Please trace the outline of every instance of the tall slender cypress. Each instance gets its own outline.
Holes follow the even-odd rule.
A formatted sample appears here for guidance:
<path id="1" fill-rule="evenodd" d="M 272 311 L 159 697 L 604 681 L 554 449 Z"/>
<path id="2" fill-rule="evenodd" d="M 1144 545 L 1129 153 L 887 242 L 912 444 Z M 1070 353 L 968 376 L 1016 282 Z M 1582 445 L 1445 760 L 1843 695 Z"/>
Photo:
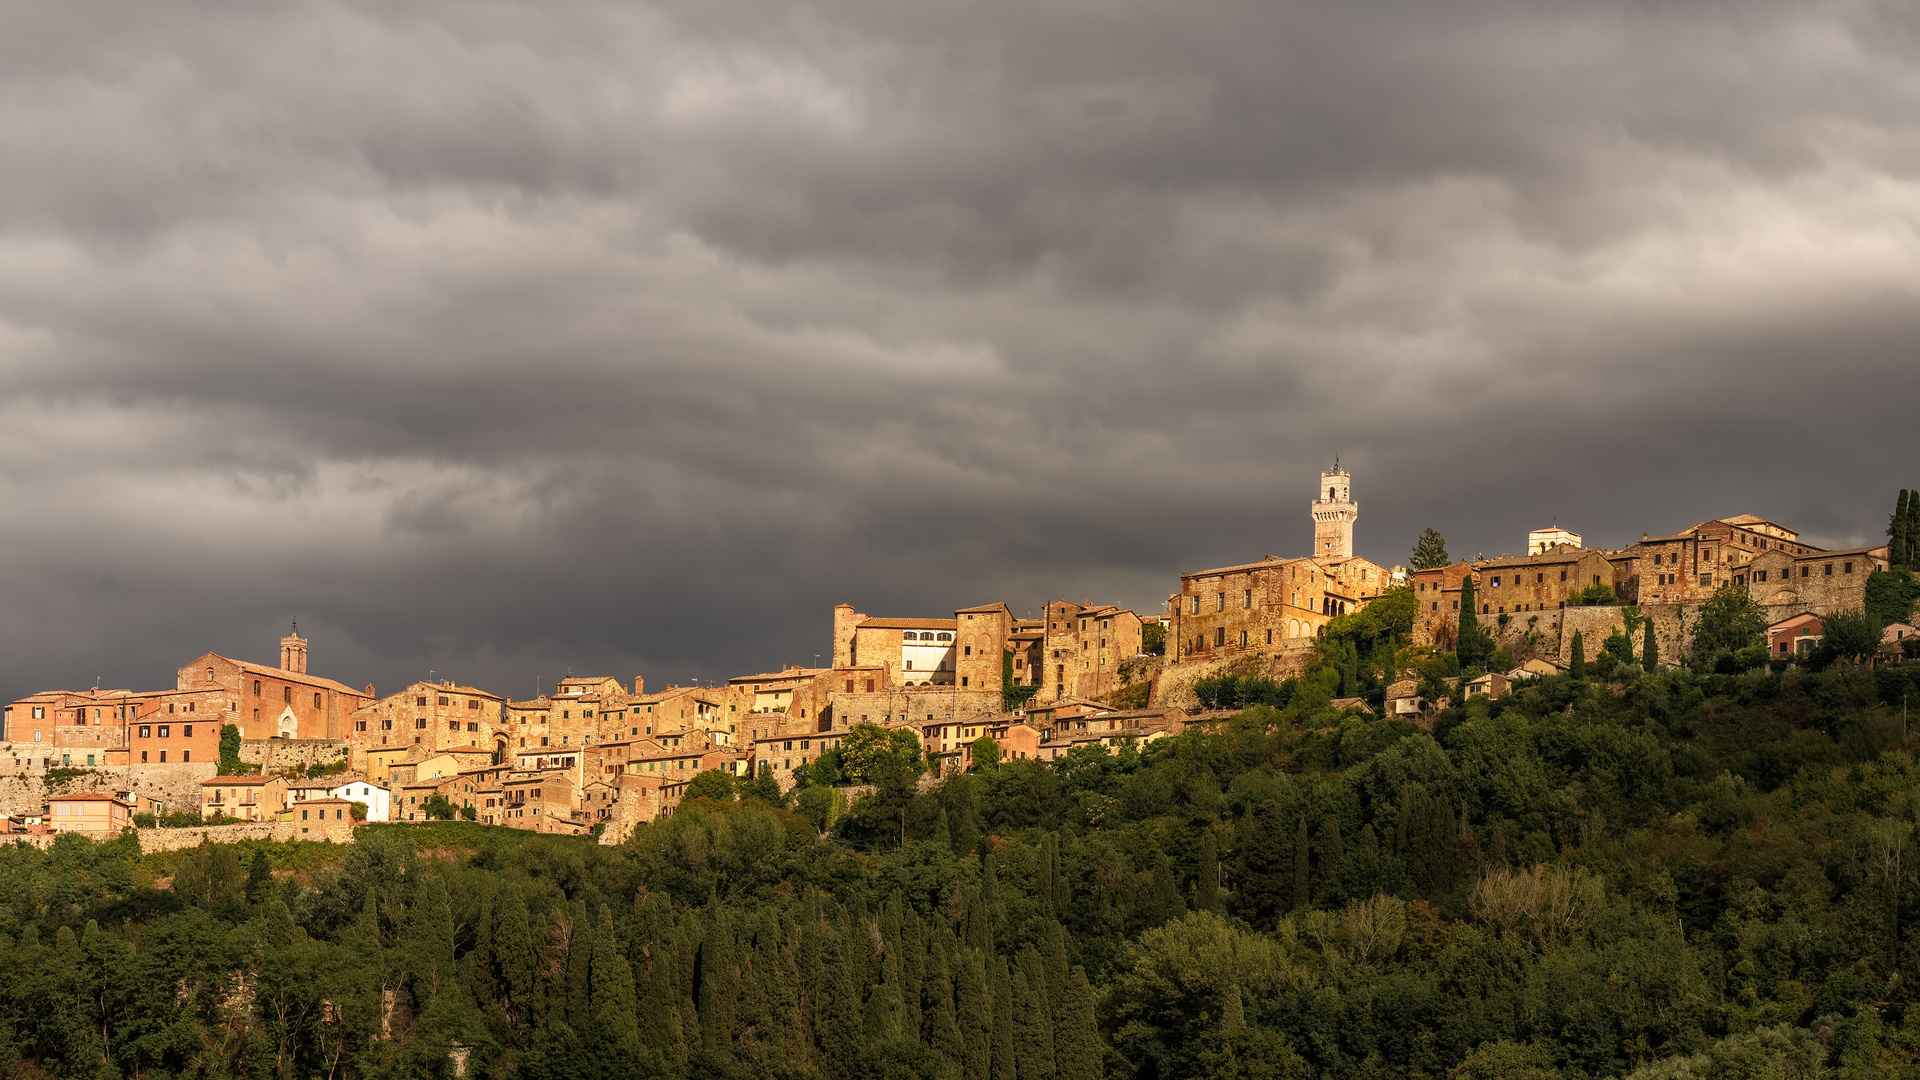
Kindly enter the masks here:
<path id="1" fill-rule="evenodd" d="M 996 956 L 992 962 L 993 1027 L 990 1080 L 1017 1080 L 1016 1056 L 1014 1004 L 1010 969 L 1004 957 Z"/>
<path id="2" fill-rule="evenodd" d="M 1569 669 L 1569 675 L 1576 679 L 1585 679 L 1587 672 L 1583 633 L 1576 629 L 1571 644 L 1571 655 Z"/>
<path id="3" fill-rule="evenodd" d="M 936 917 L 936 924 L 928 936 L 925 975 L 922 987 L 924 1039 L 930 1048 L 958 1068 L 963 1066 L 966 1055 L 964 1037 L 959 1027 L 949 952 L 952 938 L 942 918 Z"/>
<path id="4" fill-rule="evenodd" d="M 1329 894 L 1339 873 L 1339 867 L 1344 855 L 1344 849 L 1339 820 L 1336 816 L 1330 815 L 1323 819 L 1319 837 L 1319 857 L 1316 882 L 1316 895 L 1324 896 Z"/>
<path id="5" fill-rule="evenodd" d="M 1101 1080 L 1104 1054 L 1099 1039 L 1093 997 L 1084 969 L 1075 965 L 1059 996 L 1061 1017 L 1056 1023 L 1054 1038 L 1057 1080 Z"/>
<path id="6" fill-rule="evenodd" d="M 594 1019 L 611 1035 L 616 1046 L 627 1054 L 640 1050 L 638 1027 L 638 1005 L 631 966 L 621 953 L 615 936 L 610 908 L 603 908 L 593 936 L 592 947 L 590 995 Z"/>
<path id="7" fill-rule="evenodd" d="M 583 1028 L 591 1017 L 590 987 L 591 983 L 592 923 L 587 913 L 584 900 L 576 900 L 568 913 L 569 925 L 566 932 L 567 964 L 565 975 L 565 1021 L 577 1030 Z M 562 915 L 556 910 L 555 918 L 558 922 Z"/>
<path id="8" fill-rule="evenodd" d="M 1893 568 L 1905 568 L 1909 566 L 1909 514 L 1913 493 L 1907 489 L 1901 489 L 1898 494 L 1895 509 L 1890 519 L 1887 531 L 1889 539 L 1889 562 Z"/>
<path id="9" fill-rule="evenodd" d="M 992 1027 L 991 1002 L 983 968 L 984 953 L 968 948 L 956 948 L 952 957 L 956 1012 L 963 1047 L 962 1074 L 965 1080 L 988 1080 L 989 1041 Z"/>
<path id="10" fill-rule="evenodd" d="M 1293 857 L 1292 909 L 1297 910 L 1308 906 L 1310 893 L 1310 880 L 1309 865 L 1310 851 L 1306 821 L 1303 815 L 1298 821 L 1295 835 Z"/>
<path id="11" fill-rule="evenodd" d="M 1906 544 L 1905 555 L 1905 566 L 1910 569 L 1920 569 L 1920 490 L 1909 491 L 1905 537 Z"/>
<path id="12" fill-rule="evenodd" d="M 921 1043 L 924 1037 L 924 984 L 926 961 L 926 935 L 923 924 L 916 911 L 909 907 L 904 910 L 901 932 L 901 986 L 902 1012 L 901 1027 L 908 1043 Z"/>
<path id="13" fill-rule="evenodd" d="M 1051 1026 L 1046 1007 L 1042 999 L 1043 992 L 1032 985 L 1027 976 L 1025 964 L 1012 975 L 1019 1080 L 1053 1080 L 1055 1070 Z"/>
<path id="14" fill-rule="evenodd" d="M 532 1023 L 538 1012 L 534 999 L 537 988 L 537 955 L 532 940 L 529 914 L 520 888 L 509 884 L 504 890 L 496 916 L 493 945 L 500 982 L 502 1008 L 509 1019 L 517 1023 Z"/>
<path id="15" fill-rule="evenodd" d="M 1653 617 L 1647 616 L 1644 623 L 1642 650 L 1642 663 L 1645 670 L 1649 672 L 1657 672 L 1660 668 L 1657 640 Z"/>
<path id="16" fill-rule="evenodd" d="M 1212 829 L 1203 830 L 1199 850 L 1195 896 L 1195 906 L 1197 910 L 1212 911 L 1218 906 L 1219 870 L 1216 843 Z"/>

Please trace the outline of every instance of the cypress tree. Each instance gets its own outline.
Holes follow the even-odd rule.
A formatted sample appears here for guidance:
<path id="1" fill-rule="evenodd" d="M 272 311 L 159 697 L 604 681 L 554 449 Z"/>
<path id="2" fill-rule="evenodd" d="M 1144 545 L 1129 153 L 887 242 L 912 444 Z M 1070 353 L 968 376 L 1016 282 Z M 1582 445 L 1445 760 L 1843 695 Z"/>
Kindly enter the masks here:
<path id="1" fill-rule="evenodd" d="M 1484 663 L 1489 650 L 1485 648 L 1485 633 L 1477 618 L 1477 595 L 1473 576 L 1469 572 L 1462 580 L 1456 651 L 1462 669 L 1477 667 Z"/>
<path id="2" fill-rule="evenodd" d="M 948 944 L 952 939 L 942 918 L 937 916 L 935 926 L 929 936 L 926 958 L 926 971 L 922 988 L 924 1039 L 930 1048 L 957 1068 L 962 1068 L 966 1056 L 964 1038 L 958 1024 L 954 987 L 949 960 Z"/>
<path id="3" fill-rule="evenodd" d="M 996 956 L 993 960 L 992 989 L 994 1004 L 994 1014 L 990 1080 L 1017 1080 L 1014 1005 L 1009 966 L 1003 957 Z"/>
<path id="4" fill-rule="evenodd" d="M 992 953 L 992 935 L 987 914 L 987 908 L 980 889 L 970 888 L 965 891 L 964 898 L 966 918 L 965 933 L 965 944 L 971 949 L 983 954 Z"/>
<path id="5" fill-rule="evenodd" d="M 590 993 L 591 986 L 592 922 L 587 913 L 584 900 L 577 900 L 566 915 L 563 935 L 566 949 L 566 964 L 564 988 L 564 1017 L 567 1023 L 577 1031 L 586 1027 L 592 1016 Z M 554 920 L 559 924 L 564 916 L 557 909 Z"/>
<path id="6" fill-rule="evenodd" d="M 1291 902 L 1291 909 L 1296 910 L 1306 907 L 1309 901 L 1310 886 L 1309 863 L 1309 848 L 1307 828 L 1304 815 L 1297 822 L 1293 854 L 1293 882 Z"/>
<path id="7" fill-rule="evenodd" d="M 592 942 L 590 998 L 593 1016 L 623 1052 L 632 1053 L 640 1048 L 638 1029 L 638 1005 L 631 965 L 621 954 L 615 937 L 610 909 L 603 908 Z"/>
<path id="8" fill-rule="evenodd" d="M 475 946 L 463 960 L 467 974 L 467 983 L 477 1005 L 483 1009 L 498 1006 L 500 995 L 495 969 L 492 942 L 494 928 L 493 897 L 489 894 L 483 896 L 478 919 L 475 925 Z"/>
<path id="9" fill-rule="evenodd" d="M 1221 1024 L 1222 1030 L 1231 1031 L 1242 1030 L 1245 1026 L 1244 1009 L 1241 990 L 1237 982 L 1230 986 L 1222 1006 Z"/>
<path id="10" fill-rule="evenodd" d="M 1104 1055 L 1099 1039 L 1093 997 L 1084 969 L 1075 965 L 1060 995 L 1060 1018 L 1056 1025 L 1054 1040 L 1058 1080 L 1102 1080 Z"/>
<path id="11" fill-rule="evenodd" d="M 994 932 L 1005 923 L 993 842 L 989 840 L 983 844 L 980 894 L 982 906 L 986 919 L 986 937 L 982 952 L 988 954 L 994 951 Z"/>
<path id="12" fill-rule="evenodd" d="M 1329 896 L 1336 879 L 1344 852 L 1339 819 L 1335 816 L 1329 815 L 1323 819 L 1319 837 L 1319 860 L 1317 868 L 1316 895 L 1322 897 Z"/>
<path id="13" fill-rule="evenodd" d="M 1920 491 L 1909 491 L 1905 534 L 1906 546 L 1905 555 L 1906 567 L 1910 569 L 1920 569 Z"/>
<path id="14" fill-rule="evenodd" d="M 870 1048 L 883 1048 L 896 1046 L 902 1042 L 900 1023 L 898 994 L 893 986 L 883 984 L 876 987 L 867 999 L 864 1022 L 865 1045 Z"/>
<path id="15" fill-rule="evenodd" d="M 829 1041 L 822 1043 L 823 1062 L 830 1076 L 848 1077 L 863 1048 L 865 1031 L 865 1019 L 863 1014 L 865 957 L 864 939 L 855 938 L 849 931 L 832 935 L 826 944 L 831 951 L 833 984 L 828 1003 L 830 1012 Z"/>
<path id="16" fill-rule="evenodd" d="M 1569 669 L 1569 675 L 1576 679 L 1585 679 L 1587 672 L 1583 633 L 1577 629 L 1574 634 L 1571 646 L 1571 657 Z"/>
<path id="17" fill-rule="evenodd" d="M 1067 954 L 1065 928 L 1056 920 L 1048 926 L 1041 950 L 1046 981 L 1049 990 L 1047 1001 L 1056 1031 L 1063 1020 L 1061 991 L 1067 984 L 1069 966 Z"/>
<path id="18" fill-rule="evenodd" d="M 926 936 L 924 925 L 915 911 L 909 907 L 904 910 L 901 932 L 901 987 L 902 1011 L 901 1028 L 909 1044 L 922 1043 L 924 1028 L 923 1012 L 926 957 Z"/>
<path id="19" fill-rule="evenodd" d="M 1259 804 L 1246 821 L 1246 839 L 1240 850 L 1237 894 L 1241 914 L 1257 927 L 1269 927 L 1293 905 L 1294 871 L 1277 805 L 1268 799 Z M 1206 868 L 1205 862 L 1211 837 L 1210 832 L 1203 837 L 1202 856 L 1203 882 Z M 1217 866 L 1213 876 L 1217 882 Z"/>
<path id="20" fill-rule="evenodd" d="M 423 1007 L 451 978 L 454 961 L 454 930 L 450 903 L 444 880 L 436 874 L 428 877 L 416 890 L 413 904 L 408 913 L 405 948 L 415 1004 Z"/>
<path id="21" fill-rule="evenodd" d="M 963 1080 L 987 1080 L 989 1069 L 990 1037 L 992 1025 L 992 1007 L 983 966 L 984 954 L 967 948 L 957 948 L 952 958 L 956 1011 L 963 1049 L 961 1064 Z"/>
<path id="22" fill-rule="evenodd" d="M 1198 861 L 1195 906 L 1198 910 L 1211 911 L 1218 907 L 1219 869 L 1215 839 L 1211 828 L 1202 832 Z"/>
<path id="23" fill-rule="evenodd" d="M 643 969 L 644 991 L 639 1008 L 642 1022 L 640 1028 L 647 1051 L 657 1062 L 676 1064 L 684 1060 L 685 1041 L 679 1004 L 681 994 L 678 985 L 678 964 L 674 930 L 670 927 L 662 930 L 662 935 L 648 943 L 646 964 Z"/>
<path id="24" fill-rule="evenodd" d="M 1907 568 L 1910 543 L 1908 523 L 1912 494 L 1908 489 L 1901 489 L 1898 494 L 1895 509 L 1890 519 L 1887 531 L 1889 539 L 1889 563 L 1892 568 Z"/>
<path id="25" fill-rule="evenodd" d="M 1647 616 L 1644 623 L 1642 650 L 1643 657 L 1642 661 L 1644 669 L 1649 672 L 1657 672 L 1660 668 L 1657 641 L 1653 617 Z"/>
<path id="26" fill-rule="evenodd" d="M 1012 976 L 1015 1016 L 1015 1033 L 1019 1080 L 1053 1080 L 1054 1060 L 1050 1025 L 1041 993 L 1032 986 L 1026 976 L 1024 969 L 1015 971 Z"/>
<path id="27" fill-rule="evenodd" d="M 710 904 L 711 917 L 700 953 L 699 996 L 702 1046 L 706 1051 L 731 1052 L 731 1035 L 736 1029 L 736 1009 L 738 998 L 737 972 L 732 946 L 730 920 L 716 902 Z"/>
<path id="28" fill-rule="evenodd" d="M 248 876 L 245 888 L 245 896 L 248 903 L 257 904 L 265 902 L 271 895 L 274 882 L 268 857 L 264 848 L 255 851 L 250 862 Z"/>
<path id="29" fill-rule="evenodd" d="M 537 1011 L 534 1002 L 538 962 L 531 935 L 529 915 L 520 888 L 510 885 L 504 889 L 496 920 L 493 942 L 503 1010 L 509 1019 L 517 1023 L 531 1023 Z"/>

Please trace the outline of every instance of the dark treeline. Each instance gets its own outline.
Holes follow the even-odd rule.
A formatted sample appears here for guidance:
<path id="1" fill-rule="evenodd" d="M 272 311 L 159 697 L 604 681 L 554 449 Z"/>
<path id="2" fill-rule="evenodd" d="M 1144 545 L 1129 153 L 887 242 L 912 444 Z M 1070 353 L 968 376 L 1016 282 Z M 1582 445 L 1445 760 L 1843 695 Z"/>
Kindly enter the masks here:
<path id="1" fill-rule="evenodd" d="M 1920 1034 L 1917 860 L 1906 859 L 1920 805 L 1903 701 L 1920 697 L 1920 664 L 1836 665 L 1825 671 L 1652 672 L 1613 684 L 1557 677 L 1444 713 L 1433 730 L 1327 711 L 1300 688 L 1283 710 L 1256 705 L 1218 726 L 1109 755 L 1086 749 L 1054 765 L 1015 760 L 925 788 L 890 780 L 850 807 L 803 815 L 768 797 L 696 799 L 614 847 L 454 823 L 366 828 L 355 845 L 219 845 L 142 855 L 134 839 L 0 848 L 0 1065 L 15 1076 L 476 1077 L 938 1077 L 960 1080 L 1231 1077 L 1884 1076 L 1911 1068 Z"/>

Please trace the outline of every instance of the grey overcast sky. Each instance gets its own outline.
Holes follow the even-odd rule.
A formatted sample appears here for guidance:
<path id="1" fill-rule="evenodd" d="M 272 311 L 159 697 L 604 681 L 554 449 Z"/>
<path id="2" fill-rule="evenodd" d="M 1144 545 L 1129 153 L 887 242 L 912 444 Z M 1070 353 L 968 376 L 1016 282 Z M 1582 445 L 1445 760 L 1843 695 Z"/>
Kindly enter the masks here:
<path id="1" fill-rule="evenodd" d="M 1920 485 L 1913 426 L 1920 373 L 1920 5 L 1902 1 L 1398 2 L 687 0 L 683 3 L 11 3 L 0 40 L 0 584 L 0 695 L 57 687 L 158 687 L 205 649 L 268 662 L 290 618 L 312 641 L 314 672 L 388 691 L 429 671 L 523 697 L 567 670 L 687 683 L 812 661 L 829 650 L 830 606 L 918 616 L 1001 599 L 1023 614 L 1055 596 L 1157 609 L 1184 570 L 1308 550 L 1316 473 L 1337 455 L 1353 471 L 1360 554 L 1402 563 L 1422 526 L 1439 528 L 1456 556 L 1522 549 L 1526 530 L 1557 520 L 1603 546 L 1737 512 L 1771 516 L 1827 547 L 1879 541 L 1897 488 Z"/>

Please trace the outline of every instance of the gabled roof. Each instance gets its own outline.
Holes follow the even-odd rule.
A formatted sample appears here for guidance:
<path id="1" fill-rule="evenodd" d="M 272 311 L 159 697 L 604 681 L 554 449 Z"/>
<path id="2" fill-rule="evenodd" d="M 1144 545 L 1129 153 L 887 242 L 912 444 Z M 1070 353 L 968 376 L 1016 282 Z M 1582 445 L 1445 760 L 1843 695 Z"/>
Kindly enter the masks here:
<path id="1" fill-rule="evenodd" d="M 1292 562 L 1311 561 L 1310 559 L 1287 559 L 1270 554 L 1254 562 L 1182 573 L 1183 579 L 1197 577 L 1209 576 L 1255 569 L 1267 568 Z"/>
<path id="2" fill-rule="evenodd" d="M 915 629 L 956 630 L 958 621 L 954 618 L 934 619 L 888 618 L 870 618 L 856 624 L 856 629 L 872 628 L 887 629 Z"/>
<path id="3" fill-rule="evenodd" d="M 279 780 L 280 778 L 263 774 L 247 774 L 245 775 L 221 775 L 210 778 L 202 782 L 202 786 L 262 786 Z"/>
<path id="4" fill-rule="evenodd" d="M 1770 633 L 1780 629 L 1787 628 L 1811 622 L 1822 622 L 1822 616 L 1812 612 L 1807 612 L 1792 616 L 1770 624 L 1766 629 Z"/>
<path id="5" fill-rule="evenodd" d="M 210 657 L 231 663 L 247 674 L 255 674 L 290 682 L 325 688 L 360 699 L 370 699 L 364 689 L 354 688 L 330 679 L 290 671 L 276 667 L 238 660 L 215 653 L 209 652 L 189 663 L 186 667 L 197 667 Z"/>
<path id="6" fill-rule="evenodd" d="M 112 802 L 124 805 L 131 805 L 129 803 L 112 795 L 100 793 L 76 793 L 63 795 L 48 795 L 48 803 L 81 801 L 88 802 Z"/>
<path id="7" fill-rule="evenodd" d="M 966 614 L 989 613 L 997 611 L 1011 613 L 1004 602 L 997 602 L 992 604 L 956 609 L 956 614 Z"/>
<path id="8" fill-rule="evenodd" d="M 832 668 L 793 668 L 780 672 L 738 676 L 728 679 L 729 684 L 756 682 L 767 682 L 789 680 L 806 680 L 831 672 Z"/>

